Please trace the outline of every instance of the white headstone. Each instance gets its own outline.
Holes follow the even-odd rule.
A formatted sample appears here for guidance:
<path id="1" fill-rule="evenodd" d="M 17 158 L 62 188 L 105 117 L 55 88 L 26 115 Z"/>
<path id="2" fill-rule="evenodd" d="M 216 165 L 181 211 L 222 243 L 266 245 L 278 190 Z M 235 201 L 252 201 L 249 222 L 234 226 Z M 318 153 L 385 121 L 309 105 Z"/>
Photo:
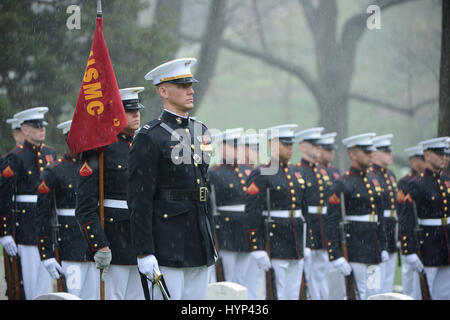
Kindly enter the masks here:
<path id="1" fill-rule="evenodd" d="M 368 297 L 368 300 L 415 300 L 409 296 L 403 294 L 397 293 L 384 293 L 382 294 L 376 294 Z"/>
<path id="2" fill-rule="evenodd" d="M 50 293 L 41 295 L 34 298 L 31 300 L 83 300 L 77 296 L 74 295 L 69 293 L 55 292 L 57 293 Z"/>
<path id="3" fill-rule="evenodd" d="M 225 282 L 217 282 L 208 284 L 206 299 L 209 300 L 247 300 L 247 291 L 246 287 L 236 283 L 232 282 L 228 282 L 224 281 Z"/>

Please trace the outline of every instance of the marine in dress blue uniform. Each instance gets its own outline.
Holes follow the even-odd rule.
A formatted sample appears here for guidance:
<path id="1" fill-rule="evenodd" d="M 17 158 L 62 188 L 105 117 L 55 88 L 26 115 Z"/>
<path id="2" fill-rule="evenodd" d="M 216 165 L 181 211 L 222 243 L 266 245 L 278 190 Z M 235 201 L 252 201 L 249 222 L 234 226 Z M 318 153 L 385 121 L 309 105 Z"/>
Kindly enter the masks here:
<path id="1" fill-rule="evenodd" d="M 411 265 L 416 271 L 425 270 L 432 299 L 439 300 L 450 300 L 450 244 L 449 240 L 450 226 L 449 208 L 450 198 L 450 177 L 444 170 L 446 158 L 445 150 L 449 147 L 449 137 L 439 137 L 420 142 L 423 147 L 426 164 L 426 168 L 407 183 L 405 187 L 400 190 L 397 197 L 399 208 L 399 229 L 401 244 L 401 249 L 405 262 Z M 416 225 L 415 215 L 417 214 L 417 222 L 421 228 L 420 234 L 415 234 L 414 229 Z"/>
<path id="2" fill-rule="evenodd" d="M 130 213 L 127 206 L 128 158 L 134 135 L 140 124 L 140 110 L 144 108 L 140 101 L 138 94 L 143 91 L 143 86 L 119 89 L 128 121 L 127 127 L 117 136 L 118 140 L 104 149 L 104 229 L 102 229 L 99 218 L 99 211 L 98 152 L 94 150 L 82 153 L 78 178 L 78 188 L 76 210 L 76 217 L 81 227 L 90 251 L 100 257 L 110 251 L 111 257 L 110 266 L 105 268 L 104 272 L 105 290 L 105 300 L 144 300 L 140 276 L 137 269 L 137 256 L 135 248 L 132 246 L 130 226 Z M 102 268 L 97 262 L 97 267 Z"/>
<path id="3" fill-rule="evenodd" d="M 94 300 L 99 299 L 99 273 L 93 262 L 93 258 L 78 222 L 75 217 L 76 187 L 79 165 L 79 156 L 67 151 L 64 156 L 45 168 L 41 175 L 41 179 L 38 188 L 38 193 L 36 222 L 39 228 L 38 241 L 38 248 L 42 262 L 53 279 L 60 279 L 60 273 L 64 273 L 68 292 L 77 296 L 84 300 Z M 66 139 L 71 125 L 71 120 L 58 124 L 56 128 L 61 129 Z M 57 244 L 59 256 L 57 258 L 54 250 Z"/>
<path id="4" fill-rule="evenodd" d="M 331 195 L 328 201 L 327 219 L 325 221 L 324 228 L 327 239 L 327 248 L 331 264 L 345 276 L 353 270 L 361 299 L 365 299 L 371 295 L 378 293 L 381 287 L 381 263 L 388 258 L 386 233 L 382 221 L 383 214 L 381 193 L 379 189 L 380 182 L 366 173 L 371 163 L 370 155 L 374 150 L 372 139 L 376 136 L 372 132 L 346 138 L 342 142 L 347 147 L 352 164 L 349 170 L 336 181 L 330 191 Z M 342 255 L 339 228 L 339 224 L 344 216 L 341 209 L 341 194 L 344 195 L 346 234 L 349 262 Z"/>
<path id="5" fill-rule="evenodd" d="M 171 299 L 205 299 L 209 275 L 209 267 L 215 263 L 216 256 L 213 235 L 214 228 L 213 218 L 208 205 L 208 191 L 207 172 L 212 151 L 211 136 L 206 126 L 197 120 L 192 120 L 188 113 L 194 106 L 194 91 L 191 84 L 197 82 L 189 69 L 197 62 L 195 58 L 183 58 L 167 62 L 155 68 L 144 77 L 148 80 L 152 80 L 163 103 L 164 109 L 160 117 L 145 124 L 135 137 L 129 157 L 128 203 L 131 213 L 131 228 L 133 244 L 137 254 L 139 270 L 149 279 L 153 279 L 155 274 L 163 274 Z M 155 299 L 163 299 L 158 290 L 151 290 Z"/>
<path id="6" fill-rule="evenodd" d="M 2 237 L 1 241 L 4 247 L 6 242 L 13 247 L 17 244 L 17 250 L 21 260 L 23 282 L 26 299 L 30 299 L 50 291 L 51 279 L 48 273 L 41 264 L 37 247 L 38 229 L 35 222 L 37 195 L 37 190 L 40 180 L 40 175 L 46 166 L 53 162 L 56 157 L 56 151 L 43 143 L 45 139 L 45 127 L 48 123 L 44 120 L 44 116 L 48 111 L 48 107 L 38 107 L 21 111 L 13 116 L 18 120 L 25 138 L 24 143 L 17 147 L 6 156 L 2 162 L 2 191 L 1 195 L 2 209 L 0 216 L 2 222 L 0 229 Z M 15 227 L 15 240 L 11 237 L 13 229 Z M 14 255 L 16 252 L 8 252 Z"/>
<path id="7" fill-rule="evenodd" d="M 242 128 L 228 129 L 214 137 L 218 146 L 221 151 L 222 159 L 218 164 L 211 168 L 208 173 L 210 186 L 214 187 L 217 211 L 219 215 L 215 217 L 216 231 L 218 234 L 220 253 L 223 262 L 224 274 L 225 280 L 241 284 L 245 286 L 246 282 L 248 268 L 250 261 L 250 250 L 246 236 L 244 223 L 245 219 L 245 214 L 244 195 L 246 191 L 246 181 L 253 167 L 240 163 L 242 159 L 238 159 L 238 149 L 241 136 L 243 132 Z"/>
<path id="8" fill-rule="evenodd" d="M 303 270 L 303 263 L 305 238 L 305 222 L 304 213 L 307 209 L 304 194 L 304 182 L 294 166 L 290 164 L 289 160 L 292 156 L 294 132 L 297 125 L 291 124 L 269 128 L 268 132 L 271 149 L 271 159 L 269 163 L 259 166 L 252 170 L 247 182 L 247 193 L 245 199 L 245 213 L 247 217 L 247 228 L 248 244 L 257 263 L 261 269 L 266 270 L 272 265 L 275 272 L 277 296 L 278 300 L 298 300 Z M 271 236 L 271 259 L 269 263 L 267 254 L 264 250 L 264 243 L 266 235 L 264 229 L 264 223 L 269 214 L 273 222 L 269 225 Z M 268 191 L 270 195 L 270 205 L 267 201 Z"/>
<path id="9" fill-rule="evenodd" d="M 392 146 L 391 141 L 394 135 L 390 134 L 374 137 L 373 143 L 376 150 L 372 155 L 372 165 L 369 169 L 369 174 L 374 176 L 380 184 L 379 189 L 381 191 L 383 212 L 383 222 L 386 226 L 385 230 L 387 239 L 387 251 L 389 255 L 389 259 L 383 263 L 382 277 L 381 282 L 381 293 L 393 292 L 393 288 L 395 272 L 395 265 L 397 260 L 398 242 L 398 222 L 396 201 L 396 197 L 398 189 L 396 175 L 387 167 L 393 163 L 392 152 Z"/>
<path id="10" fill-rule="evenodd" d="M 406 185 L 416 177 L 416 175 L 423 171 L 425 168 L 425 160 L 423 152 L 423 148 L 420 144 L 412 147 L 407 148 L 404 150 L 407 154 L 409 159 L 411 168 L 409 173 L 407 174 L 398 181 L 398 190 L 403 192 L 404 195 Z M 422 299 L 422 295 L 420 289 L 420 282 L 419 277 L 415 269 L 411 264 L 407 263 L 402 263 L 402 292 L 416 300 Z M 398 239 L 400 242 L 400 234 Z"/>
<path id="11" fill-rule="evenodd" d="M 326 217 L 327 211 L 327 205 L 326 200 L 329 196 L 328 192 L 332 182 L 325 167 L 317 163 L 320 153 L 320 149 L 317 143 L 324 128 L 318 127 L 300 131 L 295 134 L 295 139 L 300 145 L 302 159 L 297 163 L 298 171 L 305 182 L 305 197 L 308 208 L 307 212 L 308 216 L 308 224 L 306 240 L 307 254 L 305 254 L 305 273 L 309 299 L 316 300 L 327 300 L 329 295 L 328 280 L 328 276 L 329 264 L 327 251 L 325 234 L 323 228 L 323 221 Z"/>

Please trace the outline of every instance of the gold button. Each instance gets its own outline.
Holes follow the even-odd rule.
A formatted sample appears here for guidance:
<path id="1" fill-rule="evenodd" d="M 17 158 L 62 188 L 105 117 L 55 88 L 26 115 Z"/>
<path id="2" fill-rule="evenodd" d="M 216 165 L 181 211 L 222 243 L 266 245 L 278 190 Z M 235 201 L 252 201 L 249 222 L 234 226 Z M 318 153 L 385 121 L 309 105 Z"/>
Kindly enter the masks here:
<path id="1" fill-rule="evenodd" d="M 368 190 L 368 193 L 371 194 L 374 192 L 372 190 Z"/>
<path id="2" fill-rule="evenodd" d="M 197 167 L 198 167 L 198 163 L 194 163 L 194 166 Z"/>
<path id="3" fill-rule="evenodd" d="M 191 148 L 194 150 L 195 147 L 192 143 Z"/>
<path id="4" fill-rule="evenodd" d="M 272 228 L 276 228 L 276 224 L 272 224 Z"/>
<path id="5" fill-rule="evenodd" d="M 258 240 L 254 239 L 252 241 L 253 243 L 257 243 L 255 242 Z"/>
<path id="6" fill-rule="evenodd" d="M 112 222 L 115 220 L 112 218 L 110 218 L 109 221 Z"/>
<path id="7" fill-rule="evenodd" d="M 44 251 L 45 249 L 45 247 L 41 247 L 41 250 Z"/>
<path id="8" fill-rule="evenodd" d="M 118 165 L 118 168 L 121 169 L 123 167 L 120 165 Z"/>
<path id="9" fill-rule="evenodd" d="M 234 186 L 234 184 L 229 184 L 229 188 L 233 188 Z"/>
<path id="10" fill-rule="evenodd" d="M 256 246 L 253 246 L 254 251 L 255 250 L 258 249 L 258 246 L 254 245 Z"/>
<path id="11" fill-rule="evenodd" d="M 90 238 L 93 239 L 94 237 L 93 233 L 92 235 L 91 233 Z"/>
<path id="12" fill-rule="evenodd" d="M 31 169 L 30 171 L 29 169 L 28 174 L 31 175 L 32 173 Z"/>
<path id="13" fill-rule="evenodd" d="M 68 188 L 72 188 L 72 184 L 70 184 L 69 183 Z"/>
<path id="14" fill-rule="evenodd" d="M 25 208 L 24 210 L 23 208 L 22 213 L 25 214 L 26 212 Z"/>
<path id="15" fill-rule="evenodd" d="M 244 186 L 242 189 L 244 192 L 247 191 L 247 187 Z"/>
<path id="16" fill-rule="evenodd" d="M 168 214 L 163 214 L 163 218 L 167 219 L 168 218 Z"/>
<path id="17" fill-rule="evenodd" d="M 289 186 L 292 187 L 293 187 L 293 182 L 289 182 Z"/>
<path id="18" fill-rule="evenodd" d="M 366 188 L 370 188 L 370 184 L 366 184 Z"/>
<path id="19" fill-rule="evenodd" d="M 253 232 L 252 230 L 251 235 L 254 236 L 255 234 L 254 230 Z"/>
<path id="20" fill-rule="evenodd" d="M 357 192 L 356 197 L 359 198 L 360 196 L 359 192 L 358 194 Z"/>
<path id="21" fill-rule="evenodd" d="M 189 129 L 187 128 L 184 130 L 188 133 L 189 133 Z"/>
<path id="22" fill-rule="evenodd" d="M 295 204 L 292 204 L 291 207 L 292 208 L 294 209 L 296 206 Z"/>
<path id="23" fill-rule="evenodd" d="M 291 197 L 292 201 L 296 202 L 294 201 L 296 201 L 296 197 L 292 197 L 292 199 Z"/>
<path id="24" fill-rule="evenodd" d="M 90 230 L 90 226 L 87 226 L 86 229 L 89 230 Z"/>
<path id="25" fill-rule="evenodd" d="M 39 241 L 42 243 L 44 243 L 44 240 L 42 239 Z"/>
<path id="26" fill-rule="evenodd" d="M 243 174 L 241 173 L 239 173 L 238 176 L 240 178 L 242 178 Z"/>
<path id="27" fill-rule="evenodd" d="M 40 158 L 38 162 L 41 164 L 43 163 L 43 160 L 41 159 Z"/>
<path id="28" fill-rule="evenodd" d="M 68 229 L 69 227 L 68 223 L 67 225 L 66 223 L 65 228 Z"/>
<path id="29" fill-rule="evenodd" d="M 93 245 L 96 249 L 98 246 L 98 244 L 96 243 Z"/>
<path id="30" fill-rule="evenodd" d="M 42 256 L 45 260 L 46 256 L 44 253 Z"/>
<path id="31" fill-rule="evenodd" d="M 245 184 L 245 180 L 243 179 L 241 180 L 240 181 L 241 184 Z"/>
<path id="32" fill-rule="evenodd" d="M 295 194 L 295 190 L 293 189 L 291 189 L 290 192 L 291 194 Z"/>
<path id="33" fill-rule="evenodd" d="M 276 189 L 279 190 L 282 188 L 279 186 L 277 186 Z"/>
<path id="34" fill-rule="evenodd" d="M 291 175 L 287 174 L 289 175 L 286 176 L 289 181 L 291 179 Z"/>
<path id="35" fill-rule="evenodd" d="M 200 184 L 200 179 L 198 179 L 196 180 L 197 184 Z"/>
<path id="36" fill-rule="evenodd" d="M 225 221 L 228 222 L 230 221 L 230 218 L 229 217 L 225 217 Z"/>

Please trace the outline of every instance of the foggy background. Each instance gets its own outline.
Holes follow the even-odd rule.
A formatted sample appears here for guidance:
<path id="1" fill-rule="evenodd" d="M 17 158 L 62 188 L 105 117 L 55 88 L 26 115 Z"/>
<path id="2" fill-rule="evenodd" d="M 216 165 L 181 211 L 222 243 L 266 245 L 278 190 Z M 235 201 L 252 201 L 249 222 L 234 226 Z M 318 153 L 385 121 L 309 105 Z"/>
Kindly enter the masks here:
<path id="1" fill-rule="evenodd" d="M 438 0 L 388 0 L 384 1 L 338 0 L 131 0 L 103 0 L 104 36 L 120 88 L 142 86 L 147 89 L 140 95 L 146 108 L 142 115 L 142 125 L 159 115 L 162 107 L 152 83 L 144 80 L 144 75 L 158 65 L 176 58 L 195 57 L 198 61 L 192 73 L 201 82 L 195 86 L 195 109 L 192 115 L 209 127 L 223 130 L 228 128 L 260 129 L 293 122 L 299 126 L 298 130 L 319 126 L 325 127 L 324 133 L 337 131 L 337 164 L 343 171 L 350 165 L 341 139 L 354 134 L 373 132 L 379 135 L 392 133 L 395 164 L 392 168 L 399 178 L 405 173 L 408 161 L 403 149 L 415 145 L 420 141 L 437 136 L 439 115 L 439 87 L 441 48 L 442 2 Z M 37 106 L 48 106 L 47 145 L 54 147 L 60 157 L 66 149 L 61 132 L 55 128 L 58 123 L 72 118 L 94 33 L 97 1 L 65 0 L 0 0 L 0 41 L 2 49 L 0 63 L 0 153 L 4 154 L 14 146 L 10 128 L 5 121 L 21 110 Z M 67 21 L 71 14 L 66 11 L 71 4 L 80 7 L 80 29 L 68 29 Z M 366 12 L 369 5 L 379 6 L 380 29 L 369 29 L 367 23 L 374 15 Z M 297 162 L 301 156 L 297 146 L 292 161 Z"/>

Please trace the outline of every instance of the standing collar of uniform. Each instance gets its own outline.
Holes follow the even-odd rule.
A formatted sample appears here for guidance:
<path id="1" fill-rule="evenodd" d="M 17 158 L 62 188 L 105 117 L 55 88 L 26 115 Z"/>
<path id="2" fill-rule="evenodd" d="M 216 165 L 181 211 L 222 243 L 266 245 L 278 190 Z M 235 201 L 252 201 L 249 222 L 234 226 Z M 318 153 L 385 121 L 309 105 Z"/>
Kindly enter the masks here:
<path id="1" fill-rule="evenodd" d="M 185 127 L 188 125 L 189 121 L 189 116 L 185 117 L 176 114 L 168 110 L 164 109 L 160 117 L 161 120 L 165 122 L 175 124 L 179 126 Z"/>
<path id="2" fill-rule="evenodd" d="M 70 153 L 71 152 L 66 152 L 64 155 L 64 159 L 71 163 L 76 164 L 79 162 L 79 156 L 76 156 Z"/>
<path id="3" fill-rule="evenodd" d="M 379 164 L 372 163 L 372 165 L 369 170 L 371 171 L 376 170 L 382 173 L 386 173 L 387 171 L 387 169 L 378 165 Z"/>
<path id="4" fill-rule="evenodd" d="M 428 168 L 425 168 L 425 170 L 423 172 L 431 176 L 431 177 L 438 178 L 440 177 L 441 173 L 442 172 L 436 172 Z"/>
<path id="5" fill-rule="evenodd" d="M 24 146 L 36 152 L 40 151 L 43 146 L 45 145 L 41 143 L 42 144 L 36 145 L 34 144 L 29 141 L 30 140 L 25 139 L 24 144 L 23 142 L 23 146 Z"/>
<path id="6" fill-rule="evenodd" d="M 313 168 L 317 165 L 314 162 L 307 160 L 303 158 L 302 158 L 300 162 L 300 165 L 309 166 L 307 167 Z"/>
<path id="7" fill-rule="evenodd" d="M 354 174 L 358 176 L 361 176 L 362 177 L 366 175 L 366 171 L 362 170 L 360 170 L 352 166 L 351 166 L 349 171 Z"/>
<path id="8" fill-rule="evenodd" d="M 118 136 L 119 140 L 122 140 L 127 142 L 131 142 L 133 140 L 134 134 L 132 135 L 128 133 L 124 132 L 121 132 Z"/>

